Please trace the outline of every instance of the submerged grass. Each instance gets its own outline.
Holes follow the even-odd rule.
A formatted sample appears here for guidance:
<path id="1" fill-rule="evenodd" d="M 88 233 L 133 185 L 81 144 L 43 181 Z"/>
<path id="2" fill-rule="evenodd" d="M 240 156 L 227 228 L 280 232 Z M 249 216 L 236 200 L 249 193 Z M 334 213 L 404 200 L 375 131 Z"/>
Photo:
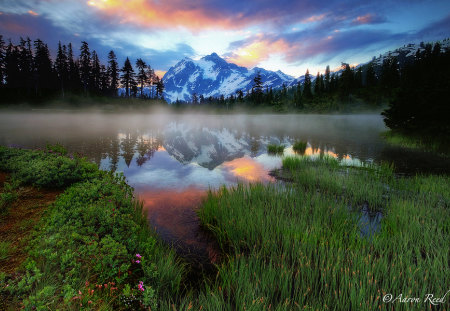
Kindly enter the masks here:
<path id="1" fill-rule="evenodd" d="M 400 146 L 400 147 L 426 151 L 438 154 L 444 157 L 448 157 L 449 146 L 445 138 L 440 138 L 438 137 L 433 140 L 432 135 L 423 136 L 407 134 L 397 131 L 390 130 L 385 132 L 381 134 L 384 139 L 390 144 L 396 146 Z"/>
<path id="2" fill-rule="evenodd" d="M 306 150 L 307 144 L 307 142 L 301 141 L 296 141 L 293 145 L 293 150 L 298 153 L 300 154 L 304 154 Z"/>
<path id="3" fill-rule="evenodd" d="M 429 303 L 423 303 L 426 293 L 434 293 L 435 297 L 446 294 L 450 277 L 448 244 L 450 246 L 450 182 L 447 176 L 433 176 L 395 179 L 389 166 L 368 165 L 357 168 L 341 166 L 337 159 L 327 158 L 312 159 L 303 157 L 284 158 L 283 168 L 290 171 L 294 181 L 292 185 L 279 186 L 256 184 L 246 186 L 242 185 L 229 189 L 223 188 L 216 193 L 210 193 L 199 213 L 202 223 L 214 234 L 223 250 L 228 254 L 228 260 L 220 265 L 217 280 L 206 289 L 210 292 L 199 298 L 199 304 L 208 309 L 217 308 L 227 310 L 241 309 L 252 310 L 334 309 L 347 310 L 401 309 L 405 310 L 430 308 Z M 379 231 L 371 238 L 362 236 L 359 211 L 363 202 L 373 208 L 381 210 L 384 216 Z M 422 297 L 422 304 L 383 303 L 383 296 L 389 293 L 411 297 Z"/>
<path id="4" fill-rule="evenodd" d="M 270 144 L 267 146 L 267 150 L 269 154 L 283 154 L 284 152 L 284 148 L 286 148 L 282 145 Z"/>

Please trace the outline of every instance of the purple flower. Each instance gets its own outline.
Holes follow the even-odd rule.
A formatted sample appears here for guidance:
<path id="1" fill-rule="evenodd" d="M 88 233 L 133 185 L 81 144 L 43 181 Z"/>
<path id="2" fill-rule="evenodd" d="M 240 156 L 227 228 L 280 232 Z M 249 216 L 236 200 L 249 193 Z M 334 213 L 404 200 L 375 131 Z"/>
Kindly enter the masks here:
<path id="1" fill-rule="evenodd" d="M 134 261 L 138 264 L 141 262 L 138 260 Z"/>
<path id="2" fill-rule="evenodd" d="M 136 253 L 136 257 L 140 259 L 141 258 L 143 257 L 138 253 L 137 255 Z"/>

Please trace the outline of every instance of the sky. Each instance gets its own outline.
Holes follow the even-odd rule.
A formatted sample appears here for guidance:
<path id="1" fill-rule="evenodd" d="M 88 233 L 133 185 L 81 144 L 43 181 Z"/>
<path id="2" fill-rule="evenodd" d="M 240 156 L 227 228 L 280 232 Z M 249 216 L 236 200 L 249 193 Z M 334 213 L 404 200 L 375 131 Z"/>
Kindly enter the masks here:
<path id="1" fill-rule="evenodd" d="M 59 40 L 63 45 L 72 42 L 77 50 L 83 41 L 87 41 L 91 49 L 95 49 L 105 62 L 109 50 L 114 50 L 121 62 L 128 56 L 133 62 L 139 57 L 151 65 L 160 76 L 184 57 L 197 59 L 214 52 L 230 62 L 250 68 L 257 66 L 270 70 L 280 70 L 295 77 L 303 75 L 308 68 L 311 73 L 323 72 L 328 64 L 331 69 L 339 68 L 342 62 L 356 64 L 369 61 L 373 57 L 406 44 L 439 40 L 450 37 L 450 1 L 432 0 L 425 1 L 411 0 L 374 1 L 322 0 L 307 1 L 296 0 L 139 0 L 0 0 L 0 33 L 6 39 L 10 38 L 17 44 L 20 36 L 35 39 L 39 38 L 48 44 L 54 55 Z"/>

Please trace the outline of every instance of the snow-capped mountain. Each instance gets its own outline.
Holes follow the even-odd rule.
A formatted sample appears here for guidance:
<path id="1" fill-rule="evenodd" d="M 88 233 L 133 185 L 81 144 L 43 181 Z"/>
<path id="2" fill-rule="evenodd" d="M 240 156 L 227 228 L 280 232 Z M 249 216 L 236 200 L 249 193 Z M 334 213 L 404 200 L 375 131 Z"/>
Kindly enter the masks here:
<path id="1" fill-rule="evenodd" d="M 202 95 L 206 98 L 210 96 L 217 97 L 221 95 L 228 96 L 241 89 L 244 93 L 252 88 L 254 78 L 259 71 L 262 77 L 263 87 L 279 88 L 284 84 L 289 85 L 296 79 L 280 71 L 275 72 L 256 67 L 252 69 L 245 68 L 228 62 L 214 53 L 197 60 L 193 60 L 189 58 L 185 58 L 169 69 L 163 78 L 165 86 L 165 99 L 171 103 L 177 100 L 186 101 L 192 101 L 192 94 Z"/>
<path id="2" fill-rule="evenodd" d="M 392 51 L 388 51 L 383 54 L 381 54 L 377 57 L 374 56 L 371 60 L 358 66 L 362 66 L 367 64 L 373 62 L 374 66 L 376 70 L 381 68 L 384 60 L 392 57 L 396 57 L 398 61 L 400 67 L 401 67 L 414 61 L 416 53 L 419 49 L 420 54 L 424 51 L 427 44 L 433 45 L 438 42 L 441 46 L 441 52 L 445 52 L 446 50 L 450 49 L 450 39 L 446 39 L 440 41 L 424 43 L 411 43 L 403 46 Z"/>

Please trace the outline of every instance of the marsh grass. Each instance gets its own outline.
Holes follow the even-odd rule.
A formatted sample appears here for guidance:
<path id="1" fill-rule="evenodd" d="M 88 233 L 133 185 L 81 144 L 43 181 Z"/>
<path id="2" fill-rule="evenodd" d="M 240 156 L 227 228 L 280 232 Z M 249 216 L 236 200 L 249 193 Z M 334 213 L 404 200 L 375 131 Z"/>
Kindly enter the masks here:
<path id="1" fill-rule="evenodd" d="M 381 136 L 385 139 L 387 143 L 392 145 L 407 148 L 419 150 L 423 150 L 434 153 L 444 157 L 448 157 L 449 146 L 445 138 L 436 136 L 435 135 L 433 139 L 433 135 L 423 136 L 411 134 L 407 134 L 397 131 L 390 130 L 382 133 Z"/>
<path id="2" fill-rule="evenodd" d="M 282 155 L 284 152 L 284 148 L 286 148 L 282 145 L 270 144 L 267 147 L 267 151 L 269 154 Z"/>
<path id="3" fill-rule="evenodd" d="M 296 153 L 303 154 L 305 153 L 307 145 L 307 142 L 301 141 L 296 141 L 293 145 L 293 149 Z"/>
<path id="4" fill-rule="evenodd" d="M 354 167 L 343 166 L 334 158 L 312 159 L 301 157 L 283 159 L 283 168 L 291 173 L 294 183 L 281 187 L 261 184 L 239 185 L 230 189 L 223 188 L 216 193 L 211 192 L 199 212 L 202 223 L 214 234 L 228 259 L 220 265 L 217 280 L 207 288 L 197 302 L 205 308 L 229 310 L 245 308 L 249 310 L 337 309 L 342 310 L 367 310 L 384 309 L 387 305 L 381 300 L 386 293 L 403 293 L 411 297 L 425 297 L 426 293 L 446 294 L 450 277 L 448 244 L 450 246 L 450 182 L 447 176 L 417 176 L 413 178 L 393 178 L 392 166 L 386 165 L 381 167 L 371 164 Z M 361 235 L 360 222 L 362 202 L 366 202 L 373 209 L 381 210 L 383 214 L 380 230 L 369 239 Z M 397 304 L 394 309 L 405 310 L 422 310 L 430 306 L 419 304 Z"/>

